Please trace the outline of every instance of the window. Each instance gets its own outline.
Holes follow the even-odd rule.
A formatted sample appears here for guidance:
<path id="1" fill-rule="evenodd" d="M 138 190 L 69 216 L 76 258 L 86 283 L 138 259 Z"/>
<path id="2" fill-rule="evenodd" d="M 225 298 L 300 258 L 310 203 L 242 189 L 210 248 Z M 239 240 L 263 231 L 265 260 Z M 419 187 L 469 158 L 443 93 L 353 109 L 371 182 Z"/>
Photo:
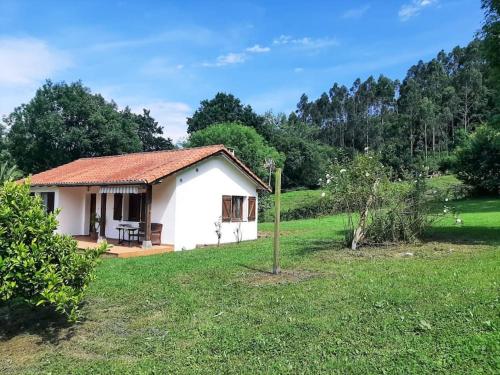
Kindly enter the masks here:
<path id="1" fill-rule="evenodd" d="M 243 205 L 244 197 L 240 196 L 232 196 L 232 201 L 231 220 L 234 221 L 241 221 L 243 218 Z"/>
<path id="2" fill-rule="evenodd" d="M 247 221 L 255 221 L 256 199 L 255 197 L 233 196 L 226 196 L 226 195 L 222 197 L 222 222 L 234 222 L 243 221 L 244 218 L 249 220 Z"/>
<path id="3" fill-rule="evenodd" d="M 116 193 L 118 194 L 114 194 L 114 199 L 113 216 L 113 220 L 118 220 L 118 221 L 122 220 L 122 209 L 123 195 L 120 193 Z"/>
<path id="4" fill-rule="evenodd" d="M 145 208 L 145 199 L 146 197 L 144 193 L 140 194 L 129 194 L 128 209 L 128 220 L 137 222 L 144 221 L 146 215 Z"/>
<path id="5" fill-rule="evenodd" d="M 47 213 L 51 213 L 54 212 L 54 203 L 55 193 L 53 192 L 41 192 L 40 195 L 43 204 L 45 208 Z"/>

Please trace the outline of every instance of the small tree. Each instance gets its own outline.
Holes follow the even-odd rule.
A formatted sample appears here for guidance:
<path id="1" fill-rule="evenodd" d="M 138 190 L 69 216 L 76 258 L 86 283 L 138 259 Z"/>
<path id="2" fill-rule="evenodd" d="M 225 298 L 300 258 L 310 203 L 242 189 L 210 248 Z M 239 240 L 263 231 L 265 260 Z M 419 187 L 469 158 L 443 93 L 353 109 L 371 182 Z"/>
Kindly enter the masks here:
<path id="1" fill-rule="evenodd" d="M 329 202 L 338 208 L 347 211 L 347 224 L 346 241 L 354 251 L 363 243 L 379 244 L 387 242 L 412 241 L 418 238 L 429 223 L 428 214 L 429 207 L 425 201 L 425 178 L 422 173 L 417 173 L 413 179 L 403 183 L 389 183 L 389 170 L 383 166 L 375 155 L 370 153 L 356 155 L 351 163 L 334 163 L 322 181 L 322 185 L 331 195 Z"/>
<path id="2" fill-rule="evenodd" d="M 78 251 L 76 241 L 69 236 L 61 235 L 55 233 L 58 224 L 56 218 L 58 212 L 47 214 L 39 197 L 30 196 L 29 185 L 6 181 L 0 188 L 0 300 L 7 301 L 20 298 L 35 306 L 46 304 L 54 306 L 55 310 L 66 315 L 71 322 L 78 319 L 78 309 L 86 288 L 94 276 L 94 270 L 99 257 L 107 249 L 105 244 L 97 249 L 83 252 Z"/>

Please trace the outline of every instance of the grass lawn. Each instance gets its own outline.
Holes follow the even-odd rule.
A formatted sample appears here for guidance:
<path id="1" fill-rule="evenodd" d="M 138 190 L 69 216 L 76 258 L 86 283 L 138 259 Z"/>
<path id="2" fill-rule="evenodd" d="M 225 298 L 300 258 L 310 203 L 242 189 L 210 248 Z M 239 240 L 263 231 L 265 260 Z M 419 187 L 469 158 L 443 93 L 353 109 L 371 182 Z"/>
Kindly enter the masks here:
<path id="1" fill-rule="evenodd" d="M 60 322 L 52 323 L 48 312 L 40 313 L 21 306 L 14 309 L 0 308 L 0 373 L 66 374 L 109 373 L 360 373 L 498 373 L 500 369 L 500 199 L 484 199 L 454 202 L 459 208 L 464 225 L 457 228 L 451 218 L 436 223 L 424 244 L 385 248 L 366 248 L 356 252 L 341 249 L 338 242 L 342 235 L 342 216 L 336 216 L 283 223 L 283 275 L 270 276 L 272 253 L 271 223 L 260 224 L 262 238 L 256 241 L 235 245 L 132 259 L 105 259 L 99 267 L 96 281 L 91 285 L 84 308 L 85 320 L 71 328 Z"/>
<path id="2" fill-rule="evenodd" d="M 321 193 L 324 192 L 320 189 L 313 190 L 303 189 L 301 190 L 297 190 L 281 193 L 281 211 L 284 212 L 310 205 L 321 199 Z M 463 183 L 452 175 L 445 175 L 428 179 L 428 185 L 430 189 L 444 191 L 454 186 L 460 185 Z M 265 213 L 265 217 L 270 221 L 274 220 L 274 200 L 271 206 Z"/>

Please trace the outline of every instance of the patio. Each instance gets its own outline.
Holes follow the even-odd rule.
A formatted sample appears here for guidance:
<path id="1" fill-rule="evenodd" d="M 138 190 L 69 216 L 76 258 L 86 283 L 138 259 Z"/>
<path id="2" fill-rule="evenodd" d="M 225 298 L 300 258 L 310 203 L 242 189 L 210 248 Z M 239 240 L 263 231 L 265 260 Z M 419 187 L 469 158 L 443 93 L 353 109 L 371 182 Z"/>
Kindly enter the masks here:
<path id="1" fill-rule="evenodd" d="M 113 257 L 124 258 L 152 255 L 160 254 L 174 251 L 173 246 L 164 244 L 160 245 L 154 245 L 149 248 L 142 248 L 139 244 L 130 246 L 119 244 L 117 239 L 109 239 L 108 237 L 107 242 L 111 246 L 105 255 Z M 74 236 L 74 237 L 78 244 L 78 248 L 83 249 L 96 248 L 100 245 L 89 236 Z"/>

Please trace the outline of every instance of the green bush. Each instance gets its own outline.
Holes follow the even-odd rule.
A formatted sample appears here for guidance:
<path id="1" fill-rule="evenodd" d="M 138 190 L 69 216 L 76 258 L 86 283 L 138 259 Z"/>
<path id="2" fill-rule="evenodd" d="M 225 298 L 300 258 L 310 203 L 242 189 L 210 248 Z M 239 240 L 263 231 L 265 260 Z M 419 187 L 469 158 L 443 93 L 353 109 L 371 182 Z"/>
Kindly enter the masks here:
<path id="1" fill-rule="evenodd" d="M 489 125 L 485 125 L 480 127 L 466 139 L 462 146 L 457 149 L 456 154 L 456 163 L 455 167 L 458 178 L 480 191 L 492 193 L 500 193 L 500 133 L 499 126 Z"/>
<path id="2" fill-rule="evenodd" d="M 0 300 L 7 301 L 20 298 L 35 306 L 46 304 L 52 305 L 56 311 L 65 314 L 70 321 L 78 320 L 78 309 L 86 288 L 94 276 L 94 270 L 100 254 L 107 250 L 105 244 L 98 249 L 80 252 L 74 239 L 69 236 L 61 235 L 55 233 L 58 224 L 56 218 L 57 213 L 47 214 L 39 198 L 31 196 L 29 185 L 6 181 L 0 188 Z"/>
<path id="3" fill-rule="evenodd" d="M 332 208 L 342 208 L 347 214 L 345 242 L 354 250 L 361 245 L 400 242 L 411 242 L 418 238 L 431 222 L 429 213 L 430 207 L 426 198 L 427 188 L 424 173 L 417 173 L 409 180 L 404 183 L 390 183 L 390 171 L 382 165 L 375 153 L 357 154 L 352 161 L 346 164 L 335 162 L 330 169 L 323 183 L 323 188 L 329 192 L 328 201 Z"/>

